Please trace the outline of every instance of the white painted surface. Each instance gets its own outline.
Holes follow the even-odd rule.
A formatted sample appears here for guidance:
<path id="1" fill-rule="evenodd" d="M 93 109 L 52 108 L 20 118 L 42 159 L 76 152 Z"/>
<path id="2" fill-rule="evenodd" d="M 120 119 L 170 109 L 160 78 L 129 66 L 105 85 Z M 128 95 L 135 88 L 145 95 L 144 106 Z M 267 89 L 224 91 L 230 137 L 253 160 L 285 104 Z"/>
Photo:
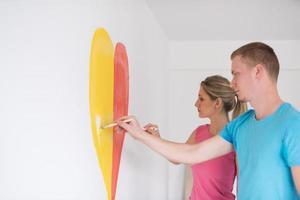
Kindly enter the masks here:
<path id="1" fill-rule="evenodd" d="M 163 137 L 183 142 L 197 125 L 208 122 L 198 119 L 194 104 L 200 81 L 209 75 L 220 74 L 230 78 L 230 53 L 239 46 L 251 40 L 268 39 L 279 56 L 282 68 L 279 78 L 279 89 L 283 98 L 292 103 L 299 109 L 299 94 L 297 90 L 300 74 L 299 45 L 299 12 L 293 13 L 299 7 L 296 1 L 286 3 L 274 18 L 277 25 L 264 26 L 253 23 L 259 21 L 253 14 L 240 19 L 236 16 L 243 11 L 244 3 L 237 4 L 237 13 L 232 11 L 233 7 L 224 7 L 230 11 L 223 17 L 210 18 L 211 14 L 221 14 L 222 4 L 217 6 L 213 2 L 210 6 L 206 0 L 199 3 L 208 5 L 205 11 L 198 10 L 203 19 L 185 24 L 196 29 L 190 31 L 181 25 L 189 19 L 180 17 L 197 12 L 197 6 L 193 8 L 193 0 L 183 14 L 164 9 L 172 28 L 162 20 L 158 22 L 157 11 L 150 5 L 151 11 L 143 0 L 92 0 L 88 1 L 52 0 L 39 1 L 31 0 L 20 1 L 16 0 L 2 0 L 0 4 L 0 119 L 1 123 L 0 140 L 0 200 L 91 200 L 106 199 L 106 193 L 93 146 L 90 127 L 88 97 L 88 74 L 90 46 L 93 32 L 97 27 L 106 27 L 114 43 L 121 41 L 126 45 L 129 58 L 130 72 L 130 113 L 138 116 L 142 124 L 149 122 L 159 123 Z M 131 138 L 126 136 L 122 158 L 116 199 L 127 200 L 182 200 L 184 195 L 183 166 L 169 166 L 165 160 Z M 181 8 L 178 0 L 173 2 L 161 2 L 161 6 L 169 7 L 176 6 L 176 11 Z M 240 21 L 250 20 L 245 29 Z M 277 2 L 271 10 L 271 14 L 279 7 Z M 252 8 L 257 6 L 253 3 L 247 2 Z M 237 23 L 230 29 L 231 24 Z"/>
<path id="2" fill-rule="evenodd" d="M 75 0 L 16 1 L 4 0 L 0 2 L 0 94 L 0 119 L 1 123 L 0 140 L 0 200 L 93 200 L 106 199 L 106 192 L 98 164 L 92 140 L 89 111 L 89 63 L 90 47 L 93 34 L 97 27 L 105 27 L 115 44 L 120 41 L 125 44 L 129 58 L 130 72 L 130 113 L 138 115 L 142 121 L 155 121 L 160 124 L 166 124 L 166 71 L 167 39 L 144 1 L 117 1 Z M 124 147 L 120 170 L 117 194 L 117 199 L 128 200 L 140 200 L 167 199 L 167 164 L 164 159 L 155 154 L 131 138 L 126 137 Z"/>

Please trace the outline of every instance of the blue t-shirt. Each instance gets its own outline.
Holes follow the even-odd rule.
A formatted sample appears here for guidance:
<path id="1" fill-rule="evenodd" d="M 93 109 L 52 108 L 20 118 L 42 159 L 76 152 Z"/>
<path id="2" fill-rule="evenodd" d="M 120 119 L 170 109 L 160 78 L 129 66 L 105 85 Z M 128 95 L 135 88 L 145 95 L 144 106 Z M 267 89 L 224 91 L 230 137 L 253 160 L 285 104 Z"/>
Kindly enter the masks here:
<path id="1" fill-rule="evenodd" d="M 297 193 L 293 180 L 290 167 L 295 166 L 300 166 L 300 113 L 294 107 L 287 103 L 283 103 L 274 113 L 260 120 L 256 120 L 254 110 L 250 110 L 226 125 L 220 134 L 220 136 L 233 145 L 237 155 L 238 169 L 238 200 L 299 200 L 300 198 Z"/>

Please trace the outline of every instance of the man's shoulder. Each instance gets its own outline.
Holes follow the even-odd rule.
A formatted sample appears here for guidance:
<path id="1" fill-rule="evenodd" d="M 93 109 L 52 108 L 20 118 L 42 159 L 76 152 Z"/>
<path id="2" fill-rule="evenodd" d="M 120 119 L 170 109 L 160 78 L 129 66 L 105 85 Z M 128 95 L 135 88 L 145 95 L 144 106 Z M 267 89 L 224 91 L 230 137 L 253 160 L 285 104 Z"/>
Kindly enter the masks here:
<path id="1" fill-rule="evenodd" d="M 225 127 L 221 132 L 220 134 L 224 139 L 233 144 L 235 143 L 235 136 L 237 133 L 240 126 L 243 126 L 244 123 L 249 120 L 254 113 L 254 110 L 251 109 L 242 114 L 228 123 Z"/>
<path id="2" fill-rule="evenodd" d="M 294 106 L 289 103 L 286 103 L 286 108 L 282 116 L 284 117 L 281 120 L 284 122 L 286 122 L 286 125 L 289 127 L 295 127 L 300 128 L 300 113 Z"/>
<path id="3" fill-rule="evenodd" d="M 289 103 L 284 103 L 286 104 L 286 108 L 284 114 L 284 116 L 290 120 L 295 121 L 293 120 L 299 121 L 300 119 L 300 113 L 293 105 Z"/>
<path id="4" fill-rule="evenodd" d="M 237 117 L 228 123 L 227 126 L 228 129 L 235 130 L 249 120 L 251 120 L 252 116 L 256 114 L 255 113 L 253 109 L 251 109 L 242 114 Z"/>
<path id="5" fill-rule="evenodd" d="M 255 114 L 255 111 L 252 109 L 250 109 L 244 113 L 240 115 L 236 118 L 231 121 L 231 123 L 238 123 L 243 122 L 248 119 L 253 115 Z"/>

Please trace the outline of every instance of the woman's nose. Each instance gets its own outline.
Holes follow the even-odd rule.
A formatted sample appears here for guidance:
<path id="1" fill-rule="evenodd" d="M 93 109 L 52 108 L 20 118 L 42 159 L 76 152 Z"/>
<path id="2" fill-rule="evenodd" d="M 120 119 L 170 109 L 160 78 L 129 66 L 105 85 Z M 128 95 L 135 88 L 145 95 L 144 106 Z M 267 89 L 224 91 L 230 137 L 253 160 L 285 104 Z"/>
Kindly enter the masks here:
<path id="1" fill-rule="evenodd" d="M 199 104 L 197 103 L 199 102 L 198 99 L 197 99 L 194 105 L 196 107 L 198 107 Z"/>

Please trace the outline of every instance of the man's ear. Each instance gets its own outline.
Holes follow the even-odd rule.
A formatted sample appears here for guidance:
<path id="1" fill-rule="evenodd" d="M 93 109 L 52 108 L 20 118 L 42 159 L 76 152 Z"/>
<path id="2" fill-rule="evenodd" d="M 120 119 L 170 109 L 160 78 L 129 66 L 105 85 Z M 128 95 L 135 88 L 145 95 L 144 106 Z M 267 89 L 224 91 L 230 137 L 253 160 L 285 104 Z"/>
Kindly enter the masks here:
<path id="1" fill-rule="evenodd" d="M 265 69 L 266 70 L 264 65 L 262 64 L 257 64 L 255 67 L 255 73 L 254 71 L 255 75 L 255 78 L 260 79 L 261 79 L 262 75 L 265 73 Z"/>

